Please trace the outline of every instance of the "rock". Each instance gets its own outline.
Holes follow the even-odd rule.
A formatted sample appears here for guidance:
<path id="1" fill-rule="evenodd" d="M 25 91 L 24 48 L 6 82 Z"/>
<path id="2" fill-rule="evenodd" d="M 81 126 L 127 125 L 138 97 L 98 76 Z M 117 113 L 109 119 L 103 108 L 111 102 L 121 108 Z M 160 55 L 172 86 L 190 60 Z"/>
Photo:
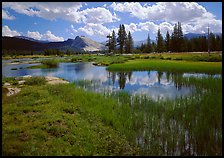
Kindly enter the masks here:
<path id="1" fill-rule="evenodd" d="M 6 82 L 5 82 L 3 86 L 8 87 L 6 86 L 10 86 L 10 83 Z"/>
<path id="2" fill-rule="evenodd" d="M 23 76 L 23 78 L 29 78 L 33 76 L 30 75 L 27 75 Z"/>
<path id="3" fill-rule="evenodd" d="M 69 83 L 69 82 L 56 77 L 46 76 L 45 78 L 49 84 L 56 84 L 65 83 Z"/>
<path id="4" fill-rule="evenodd" d="M 25 82 L 25 80 L 20 80 L 22 81 L 18 81 L 18 84 L 24 84 Z"/>
<path id="5" fill-rule="evenodd" d="M 8 90 L 7 96 L 10 96 L 15 94 L 21 91 L 21 89 L 19 88 L 7 88 Z"/>

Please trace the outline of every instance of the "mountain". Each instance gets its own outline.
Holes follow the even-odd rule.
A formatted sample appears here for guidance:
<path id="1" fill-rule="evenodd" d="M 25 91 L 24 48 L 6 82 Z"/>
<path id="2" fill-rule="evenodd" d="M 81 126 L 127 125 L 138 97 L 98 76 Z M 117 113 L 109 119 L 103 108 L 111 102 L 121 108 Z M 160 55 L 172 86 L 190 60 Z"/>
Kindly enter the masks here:
<path id="1" fill-rule="evenodd" d="M 186 33 L 188 34 L 184 34 L 184 37 L 188 39 L 196 38 L 202 36 L 208 37 L 208 34 L 206 33 L 202 34 L 196 33 Z M 221 33 L 214 33 L 212 34 L 220 36 L 223 34 Z"/>
<path id="2" fill-rule="evenodd" d="M 36 42 L 45 43 L 49 43 L 49 41 L 47 41 L 37 40 L 29 37 L 23 36 L 13 36 L 17 38 L 33 41 Z"/>
<path id="3" fill-rule="evenodd" d="M 134 45 L 135 49 L 136 47 L 140 47 L 142 43 L 145 44 L 147 43 L 147 39 L 139 41 L 134 41 Z M 153 40 L 150 40 L 152 42 L 150 43 L 155 42 L 157 41 Z"/>
<path id="4" fill-rule="evenodd" d="M 105 45 L 102 44 L 92 40 L 92 39 L 84 37 L 85 36 L 77 36 L 74 41 L 73 43 L 73 47 L 75 47 L 79 49 L 83 49 L 85 51 L 97 51 L 106 49 Z"/>
<path id="5" fill-rule="evenodd" d="M 207 37 L 208 36 L 207 33 L 202 34 L 196 33 L 186 33 L 188 34 L 184 34 L 184 38 L 185 36 L 188 40 L 189 39 L 195 38 L 201 36 L 206 36 Z M 135 49 L 136 47 L 140 47 L 142 43 L 146 44 L 147 43 L 147 39 L 139 41 L 134 41 L 134 45 Z M 215 35 L 222 36 L 222 33 L 214 33 Z M 151 42 L 156 42 L 156 40 L 151 40 Z"/>
<path id="6" fill-rule="evenodd" d="M 65 41 L 59 42 L 53 42 L 41 41 L 33 39 L 28 37 L 23 36 L 17 37 L 19 36 L 15 37 L 2 37 L 2 49 L 11 50 L 27 50 L 38 51 L 42 51 L 46 49 L 56 49 L 65 50 L 70 49 L 76 51 L 88 51 L 92 52 L 93 51 L 97 51 L 106 49 L 106 47 L 104 45 L 90 39 L 86 37 L 82 36 L 78 36 L 74 39 L 69 39 Z"/>

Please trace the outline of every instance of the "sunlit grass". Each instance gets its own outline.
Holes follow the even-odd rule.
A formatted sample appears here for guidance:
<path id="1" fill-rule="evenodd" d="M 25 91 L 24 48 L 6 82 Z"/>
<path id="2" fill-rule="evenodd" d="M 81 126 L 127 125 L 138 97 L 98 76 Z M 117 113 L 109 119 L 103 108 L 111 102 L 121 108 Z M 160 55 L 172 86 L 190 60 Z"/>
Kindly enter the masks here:
<path id="1" fill-rule="evenodd" d="M 77 88 L 74 84 L 64 85 L 49 85 L 25 86 L 20 93 L 14 96 L 7 97 L 3 94 L 2 107 L 3 115 L 2 119 L 3 155 L 133 155 L 137 154 L 144 155 L 222 155 L 222 79 L 209 77 L 207 78 L 191 78 L 182 78 L 180 82 L 189 86 L 196 86 L 196 91 L 191 95 L 173 100 L 162 100 L 157 102 L 146 96 L 132 96 L 126 92 L 107 94 L 98 94 L 91 92 L 87 92 L 82 89 Z M 133 145 L 137 143 L 141 151 Z"/>
<path id="2" fill-rule="evenodd" d="M 129 61 L 125 63 L 121 64 L 115 64 L 108 66 L 108 68 L 107 69 L 111 71 L 122 71 L 149 70 L 156 70 L 174 72 L 196 72 L 213 73 L 213 74 L 222 72 L 222 63 L 220 62 L 203 62 L 183 61 L 165 60 L 149 59 L 140 60 L 137 60 Z"/>

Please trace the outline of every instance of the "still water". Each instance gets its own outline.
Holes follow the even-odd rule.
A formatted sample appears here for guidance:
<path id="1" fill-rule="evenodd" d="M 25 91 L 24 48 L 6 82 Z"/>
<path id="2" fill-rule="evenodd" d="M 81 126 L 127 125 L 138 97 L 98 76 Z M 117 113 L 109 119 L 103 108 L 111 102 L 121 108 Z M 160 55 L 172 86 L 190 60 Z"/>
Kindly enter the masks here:
<path id="1" fill-rule="evenodd" d="M 38 65 L 39 63 L 32 64 L 24 63 L 15 64 L 11 64 L 12 60 L 2 60 L 2 77 L 15 77 L 27 75 L 38 76 L 53 76 L 62 78 L 71 82 L 75 82 L 83 87 L 83 88 L 97 92 L 103 92 L 126 91 L 134 95 L 137 94 L 143 94 L 147 95 L 156 100 L 166 98 L 173 99 L 177 97 L 189 95 L 195 89 L 192 87 L 188 87 L 178 82 L 178 78 L 182 77 L 197 76 L 195 77 L 209 76 L 206 74 L 201 74 L 197 73 L 193 74 L 187 73 L 172 73 L 156 71 L 144 71 L 122 72 L 110 72 L 106 70 L 106 67 L 102 66 L 95 66 L 90 63 L 59 63 L 58 68 L 42 69 L 27 69 L 26 67 L 34 65 Z M 13 68 L 17 68 L 17 70 L 10 70 Z M 24 59 L 19 60 L 24 62 Z M 220 75 L 214 75 L 219 76 Z"/>

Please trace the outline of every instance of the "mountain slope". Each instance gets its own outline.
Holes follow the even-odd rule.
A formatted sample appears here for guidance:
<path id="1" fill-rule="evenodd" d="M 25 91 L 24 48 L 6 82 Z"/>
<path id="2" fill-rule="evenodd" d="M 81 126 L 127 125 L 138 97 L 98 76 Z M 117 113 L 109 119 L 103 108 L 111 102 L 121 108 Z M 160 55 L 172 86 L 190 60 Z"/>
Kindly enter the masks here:
<path id="1" fill-rule="evenodd" d="M 61 42 L 44 42 L 32 39 L 33 38 L 23 37 L 25 36 L 20 37 L 16 36 L 18 37 L 2 37 L 2 49 L 11 50 L 27 50 L 38 51 L 42 51 L 46 49 L 56 49 L 65 50 L 70 49 L 74 51 L 97 51 L 106 49 L 106 47 L 104 45 L 90 39 L 83 36 L 78 36 L 74 39 L 69 39 L 65 41 Z"/>

